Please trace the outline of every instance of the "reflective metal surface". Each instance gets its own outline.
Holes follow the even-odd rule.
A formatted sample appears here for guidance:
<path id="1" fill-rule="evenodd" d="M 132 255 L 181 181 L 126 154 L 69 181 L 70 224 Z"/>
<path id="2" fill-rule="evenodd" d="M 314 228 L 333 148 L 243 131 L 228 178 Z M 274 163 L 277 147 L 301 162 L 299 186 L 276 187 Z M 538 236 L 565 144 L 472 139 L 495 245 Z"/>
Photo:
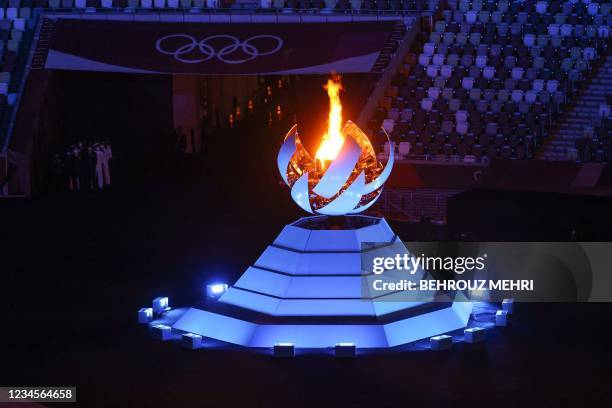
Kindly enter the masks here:
<path id="1" fill-rule="evenodd" d="M 394 162 L 394 154 L 391 148 L 388 163 L 384 165 L 378 161 L 373 148 L 367 137 L 355 123 L 348 121 L 342 130 L 343 144 L 337 156 L 332 160 L 321 161 L 313 158 L 304 147 L 299 138 L 296 124 L 287 134 L 279 152 L 277 160 L 279 171 L 284 181 L 291 189 L 291 196 L 298 205 L 307 212 L 326 215 L 340 215 L 362 212 L 371 206 L 379 197 L 384 184 L 391 172 Z"/>

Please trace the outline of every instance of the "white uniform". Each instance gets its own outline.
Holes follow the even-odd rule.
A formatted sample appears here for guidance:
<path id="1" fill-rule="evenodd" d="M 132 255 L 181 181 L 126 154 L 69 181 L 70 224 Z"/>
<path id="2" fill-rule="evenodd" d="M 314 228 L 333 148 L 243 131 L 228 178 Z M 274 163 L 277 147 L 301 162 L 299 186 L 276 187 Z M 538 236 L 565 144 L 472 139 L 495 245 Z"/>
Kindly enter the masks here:
<path id="1" fill-rule="evenodd" d="M 109 162 L 111 158 L 112 160 L 112 150 L 110 145 L 108 144 L 104 144 L 104 160 L 103 164 L 104 178 L 105 184 L 110 187 L 111 181 Z"/>
<path id="2" fill-rule="evenodd" d="M 102 168 L 105 154 L 101 145 L 96 145 L 94 149 L 94 150 L 96 157 L 96 171 L 95 169 L 97 183 L 99 188 L 102 189 L 104 184 L 103 179 L 103 172 Z"/>
<path id="3" fill-rule="evenodd" d="M 103 144 L 99 144 L 95 146 L 96 162 L 96 177 L 99 189 L 102 189 L 105 185 L 107 186 L 111 184 L 110 172 L 109 165 L 109 161 L 112 157 L 112 151 L 109 145 Z"/>

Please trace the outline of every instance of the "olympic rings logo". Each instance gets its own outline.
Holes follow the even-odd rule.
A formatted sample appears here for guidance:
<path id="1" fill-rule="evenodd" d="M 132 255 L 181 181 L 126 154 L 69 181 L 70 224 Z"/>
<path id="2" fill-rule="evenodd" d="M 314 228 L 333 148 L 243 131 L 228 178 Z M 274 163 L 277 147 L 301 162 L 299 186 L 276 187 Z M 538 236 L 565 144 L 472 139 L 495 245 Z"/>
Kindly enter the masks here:
<path id="1" fill-rule="evenodd" d="M 189 64 L 201 63 L 216 58 L 221 61 L 228 64 L 240 64 L 254 59 L 259 56 L 271 55 L 282 49 L 283 41 L 280 37 L 273 35 L 255 35 L 241 42 L 236 36 L 223 34 L 208 36 L 199 41 L 193 36 L 186 34 L 173 34 L 159 38 L 156 43 L 156 48 L 159 53 L 172 56 L 178 61 Z M 254 41 L 265 39 L 274 41 L 275 45 L 272 49 L 260 51 L 253 43 Z M 170 39 L 178 40 L 181 39 L 186 41 L 186 43 L 178 46 L 173 50 L 169 50 L 162 45 Z M 218 51 L 209 43 L 213 40 L 228 40 L 232 43 L 222 46 Z M 231 58 L 231 54 L 240 51 L 247 56 L 240 58 Z M 190 57 L 186 56 L 197 50 L 204 58 Z"/>

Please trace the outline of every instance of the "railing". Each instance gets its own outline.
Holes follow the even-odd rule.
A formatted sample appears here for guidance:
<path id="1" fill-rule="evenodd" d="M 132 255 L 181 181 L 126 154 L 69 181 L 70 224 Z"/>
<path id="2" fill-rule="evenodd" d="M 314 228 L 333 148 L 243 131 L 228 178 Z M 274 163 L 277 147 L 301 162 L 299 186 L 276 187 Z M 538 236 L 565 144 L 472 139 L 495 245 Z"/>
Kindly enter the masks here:
<path id="1" fill-rule="evenodd" d="M 445 155 L 431 155 L 426 154 L 422 155 L 410 155 L 403 159 L 398 160 L 398 163 L 409 163 L 447 165 L 457 165 L 486 167 L 490 164 L 490 160 L 487 156 L 479 157 L 475 157 L 469 160 L 465 160 L 465 156 L 453 155 L 449 156 Z"/>
<path id="2" fill-rule="evenodd" d="M 446 224 L 448 199 L 453 196 L 463 191 L 456 189 L 409 188 L 388 188 L 382 191 L 381 199 L 374 205 L 373 210 L 381 212 L 387 218 L 392 220 L 416 222 L 420 221 L 423 217 L 427 217 L 433 222 L 440 224 Z"/>
<path id="3" fill-rule="evenodd" d="M 307 9 L 294 9 L 258 8 L 252 9 L 230 8 L 135 8 L 129 7 L 97 8 L 89 7 L 84 9 L 68 8 L 58 8 L 44 9 L 45 17 L 98 19 L 102 16 L 112 19 L 171 22 L 181 22 L 185 21 L 222 23 L 303 22 L 334 22 L 357 21 L 380 21 L 404 19 L 422 13 L 430 13 L 426 10 L 381 10 L 373 9 L 369 10 Z"/>

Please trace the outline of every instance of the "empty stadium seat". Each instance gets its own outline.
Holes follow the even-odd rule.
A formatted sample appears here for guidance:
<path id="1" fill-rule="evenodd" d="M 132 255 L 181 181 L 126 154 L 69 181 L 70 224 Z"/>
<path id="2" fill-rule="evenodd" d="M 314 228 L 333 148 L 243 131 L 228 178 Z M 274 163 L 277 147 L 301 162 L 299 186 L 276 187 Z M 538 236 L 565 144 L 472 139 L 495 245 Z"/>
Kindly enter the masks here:
<path id="1" fill-rule="evenodd" d="M 5 14 L 7 19 L 12 20 L 18 18 L 18 9 L 14 7 L 10 7 L 6 9 L 6 13 Z"/>
<path id="2" fill-rule="evenodd" d="M 383 122 L 382 126 L 384 130 L 388 133 L 392 133 L 395 125 L 394 121 L 391 119 L 385 119 Z"/>
<path id="3" fill-rule="evenodd" d="M 448 10 L 442 10 L 440 19 L 433 22 L 433 32 L 426 37 L 428 41 L 417 48 L 412 61 L 405 60 L 411 67 L 403 67 L 403 73 L 409 76 L 406 83 L 408 91 L 403 91 L 401 104 L 412 107 L 409 114 L 415 142 L 413 149 L 415 156 L 419 153 L 481 156 L 486 155 L 523 159 L 533 156 L 533 146 L 544 136 L 550 113 L 558 114 L 558 106 L 566 102 L 568 95 L 566 91 L 583 79 L 591 61 L 596 60 L 609 35 L 607 14 L 602 13 L 602 8 L 611 9 L 607 2 L 576 1 L 576 7 L 571 3 L 526 0 L 522 2 L 466 0 L 450 0 Z"/>
<path id="4" fill-rule="evenodd" d="M 408 142 L 400 142 L 398 145 L 398 155 L 403 158 L 408 156 L 410 153 L 410 143 Z"/>

